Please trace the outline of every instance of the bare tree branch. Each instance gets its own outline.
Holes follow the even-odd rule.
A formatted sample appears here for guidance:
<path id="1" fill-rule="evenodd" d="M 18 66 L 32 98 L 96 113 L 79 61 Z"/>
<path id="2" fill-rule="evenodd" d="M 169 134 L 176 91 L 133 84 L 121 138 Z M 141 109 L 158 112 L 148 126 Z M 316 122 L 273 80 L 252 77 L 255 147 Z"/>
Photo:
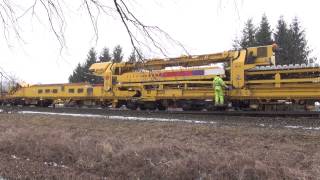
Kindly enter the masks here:
<path id="1" fill-rule="evenodd" d="M 161 41 L 165 40 L 173 43 L 181 48 L 186 52 L 186 50 L 180 42 L 174 39 L 166 32 L 157 26 L 152 26 L 144 24 L 130 9 L 125 1 L 119 0 L 108 1 L 111 5 L 106 5 L 106 1 L 98 0 L 82 0 L 80 6 L 82 5 L 87 13 L 91 23 L 96 41 L 97 42 L 99 38 L 99 25 L 98 27 L 99 17 L 102 13 L 108 16 L 113 16 L 118 15 L 125 28 L 130 40 L 130 42 L 140 61 L 143 61 L 141 52 L 141 48 L 146 48 L 152 53 L 154 48 L 166 57 L 167 51 Z M 10 32 L 13 31 L 16 37 L 20 40 L 22 39 L 20 34 L 19 21 L 29 13 L 32 17 L 38 17 L 39 10 L 44 10 L 50 28 L 60 45 L 60 50 L 66 47 L 65 28 L 67 22 L 64 15 L 65 9 L 59 4 L 65 0 L 34 0 L 25 8 L 17 9 L 18 5 L 12 3 L 12 0 L 0 0 L 0 23 L 2 23 L 3 29 L 3 35 L 7 42 L 9 41 Z M 27 2 L 21 4 L 25 5 Z"/>

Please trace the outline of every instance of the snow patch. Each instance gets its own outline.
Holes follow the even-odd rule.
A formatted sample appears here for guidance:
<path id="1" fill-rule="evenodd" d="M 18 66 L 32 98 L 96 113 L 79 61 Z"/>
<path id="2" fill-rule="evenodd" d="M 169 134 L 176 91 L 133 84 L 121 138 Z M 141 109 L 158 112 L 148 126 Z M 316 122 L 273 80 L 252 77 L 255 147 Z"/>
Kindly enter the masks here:
<path id="1" fill-rule="evenodd" d="M 296 129 L 311 130 L 320 130 L 320 127 L 311 127 L 297 126 L 284 126 L 287 128 Z"/>
<path id="2" fill-rule="evenodd" d="M 302 129 L 309 130 L 320 130 L 320 127 L 306 127 Z"/>
<path id="3" fill-rule="evenodd" d="M 284 126 L 284 128 L 292 129 L 296 129 L 309 130 L 320 130 L 320 127 L 311 127 L 299 126 L 287 125 L 289 126 Z M 269 126 L 262 123 L 263 124 L 259 124 L 258 126 L 263 127 L 267 127 L 272 128 L 272 125 L 269 125 Z"/>
<path id="4" fill-rule="evenodd" d="M 117 120 L 139 121 L 150 121 L 169 122 L 182 122 L 186 123 L 205 124 L 214 124 L 217 122 L 213 121 L 208 121 L 190 120 L 177 119 L 161 118 L 154 118 L 142 117 L 124 116 L 107 116 L 103 115 L 87 114 L 66 113 L 61 113 L 47 112 L 29 111 L 20 111 L 17 113 L 22 114 L 34 114 L 53 115 L 67 116 L 78 117 L 84 117 L 103 118 Z"/>
<path id="5" fill-rule="evenodd" d="M 107 116 L 108 119 L 124 120 L 139 121 L 152 121 L 169 122 L 183 122 L 188 123 L 205 124 L 214 124 L 217 122 L 211 121 L 205 121 L 189 120 L 175 119 L 159 118 L 154 118 L 138 117 L 134 117 L 118 116 Z"/>
<path id="6" fill-rule="evenodd" d="M 303 128 L 303 126 L 284 126 L 287 128 L 296 129 Z"/>
<path id="7" fill-rule="evenodd" d="M 100 118 L 104 118 L 107 116 L 102 115 L 88 114 L 84 114 L 68 113 L 62 113 L 46 112 L 30 111 L 20 111 L 17 113 L 24 114 L 36 114 L 51 115 L 57 115 L 66 116 L 81 117 L 91 117 Z"/>
<path id="8" fill-rule="evenodd" d="M 17 156 L 13 155 L 11 155 L 11 158 L 15 159 L 19 159 Z"/>
<path id="9" fill-rule="evenodd" d="M 64 168 L 68 168 L 68 167 L 64 165 L 60 165 L 54 162 L 44 162 L 44 164 L 48 166 L 59 167 Z"/>

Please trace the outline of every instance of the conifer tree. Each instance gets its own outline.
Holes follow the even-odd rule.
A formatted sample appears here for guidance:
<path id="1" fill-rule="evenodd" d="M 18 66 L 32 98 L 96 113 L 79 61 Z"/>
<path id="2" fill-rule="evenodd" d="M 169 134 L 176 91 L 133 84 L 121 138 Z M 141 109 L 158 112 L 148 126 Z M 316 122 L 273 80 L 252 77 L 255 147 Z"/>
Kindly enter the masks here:
<path id="1" fill-rule="evenodd" d="M 305 63 L 306 65 L 309 61 L 309 57 L 310 51 L 307 45 L 307 42 L 305 36 L 305 31 L 301 28 L 300 23 L 297 17 L 295 17 L 292 21 L 289 31 L 290 45 L 290 53 L 287 55 L 289 55 L 290 63 L 293 64 L 300 64 Z"/>
<path id="2" fill-rule="evenodd" d="M 109 48 L 104 47 L 100 56 L 99 57 L 100 62 L 108 62 L 112 60 L 112 58 L 109 51 Z"/>
<path id="3" fill-rule="evenodd" d="M 137 53 L 135 49 L 133 49 L 128 59 L 128 62 L 133 63 L 137 62 L 137 60 L 142 59 L 144 59 L 142 52 L 138 49 L 137 51 L 138 51 Z"/>
<path id="4" fill-rule="evenodd" d="M 256 38 L 256 31 L 257 31 L 254 25 L 253 24 L 252 19 L 248 19 L 242 31 L 242 33 L 240 37 L 240 40 L 237 36 L 233 41 L 233 42 L 232 46 L 234 50 L 236 50 L 249 47 L 255 46 L 257 45 Z"/>
<path id="5" fill-rule="evenodd" d="M 133 63 L 135 63 L 137 59 L 136 56 L 136 52 L 133 50 L 130 55 L 128 59 L 128 62 Z"/>
<path id="6" fill-rule="evenodd" d="M 85 82 L 88 82 L 92 84 L 97 84 L 103 82 L 102 80 L 103 80 L 102 78 L 94 75 L 89 71 L 89 67 L 90 68 L 92 64 L 96 63 L 97 59 L 97 54 L 94 48 L 91 48 L 89 51 L 88 56 L 87 54 L 87 59 L 84 65 L 84 74 L 83 74 Z"/>
<path id="7" fill-rule="evenodd" d="M 233 42 L 232 46 L 233 50 L 237 50 L 241 49 L 240 41 L 237 36 L 236 37 L 233 41 Z"/>
<path id="8" fill-rule="evenodd" d="M 260 46 L 269 45 L 275 42 L 279 46 L 280 50 L 276 52 L 276 63 L 281 65 L 288 64 L 293 64 L 312 63 L 318 60 L 314 57 L 310 57 L 311 51 L 307 44 L 307 42 L 304 29 L 301 26 L 299 21 L 297 17 L 295 17 L 289 27 L 281 15 L 278 21 L 275 32 L 273 35 L 274 42 L 272 39 L 272 32 L 266 15 L 264 14 L 260 22 L 259 26 L 257 30 L 252 22 L 252 19 L 249 19 L 245 24 L 245 26 L 242 32 L 242 35 L 240 41 L 237 37 L 233 42 L 233 48 L 236 49 L 245 48 L 255 46 Z"/>
<path id="9" fill-rule="evenodd" d="M 289 30 L 287 26 L 287 24 L 284 19 L 283 16 L 281 16 L 278 21 L 278 22 L 274 36 L 275 41 L 277 44 L 281 49 L 280 51 L 276 52 L 276 63 L 279 64 L 290 64 L 290 55 L 289 57 L 290 51 L 290 45 L 291 41 L 290 39 Z"/>
<path id="10" fill-rule="evenodd" d="M 240 42 L 240 46 L 243 48 L 252 47 L 252 46 L 256 46 L 257 43 L 255 38 L 256 30 L 256 29 L 252 21 L 252 19 L 248 19 L 242 32 L 242 37 Z"/>
<path id="11" fill-rule="evenodd" d="M 272 43 L 272 39 L 271 38 L 272 36 L 272 32 L 266 15 L 264 13 L 263 15 L 260 24 L 255 36 L 256 41 L 256 45 L 259 46 L 270 45 Z"/>
<path id="12" fill-rule="evenodd" d="M 72 74 L 72 75 L 69 76 L 69 82 L 72 83 L 84 82 L 85 80 L 84 81 L 83 71 L 84 73 L 83 68 L 79 62 L 77 66 L 75 69 Z"/>
<path id="13" fill-rule="evenodd" d="M 94 48 L 91 48 L 87 56 L 86 62 L 82 65 L 79 63 L 71 76 L 69 76 L 69 82 L 75 83 L 82 82 L 87 82 L 93 84 L 103 83 L 103 79 L 100 77 L 93 75 L 89 70 L 90 66 L 95 63 L 96 63 L 97 57 L 96 50 L 95 52 Z"/>
<path id="14" fill-rule="evenodd" d="M 112 62 L 117 63 L 121 62 L 123 59 L 122 47 L 119 45 L 118 45 L 114 48 L 113 53 L 113 57 Z"/>

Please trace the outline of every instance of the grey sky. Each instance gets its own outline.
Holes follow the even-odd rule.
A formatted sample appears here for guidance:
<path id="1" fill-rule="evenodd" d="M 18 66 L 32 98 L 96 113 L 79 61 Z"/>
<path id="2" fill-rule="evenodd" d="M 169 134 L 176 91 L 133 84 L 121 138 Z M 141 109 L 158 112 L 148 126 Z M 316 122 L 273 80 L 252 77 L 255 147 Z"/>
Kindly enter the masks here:
<path id="1" fill-rule="evenodd" d="M 244 23 L 247 19 L 252 17 L 257 25 L 265 12 L 274 30 L 278 18 L 282 15 L 289 23 L 295 15 L 299 18 L 306 32 L 308 41 L 310 46 L 314 51 L 312 55 L 319 57 L 320 53 L 320 49 L 319 45 L 320 39 L 319 35 L 320 27 L 317 17 L 320 17 L 318 1 L 310 1 L 302 3 L 297 0 L 271 0 L 267 1 L 247 0 L 238 1 L 230 0 L 158 0 L 137 0 L 129 2 L 134 12 L 141 20 L 147 24 L 159 26 L 167 32 L 174 38 L 182 42 L 191 54 L 213 53 L 231 49 L 232 41 L 241 31 Z M 68 3 L 65 13 L 67 24 L 65 32 L 67 46 L 60 54 L 60 48 L 59 44 L 47 25 L 44 18 L 41 24 L 35 19 L 31 20 L 31 17 L 24 18 L 21 23 L 22 35 L 24 42 L 18 41 L 13 37 L 7 43 L 3 36 L 1 36 L 1 67 L 28 83 L 60 83 L 67 82 L 68 77 L 78 62 L 84 62 L 89 49 L 93 46 L 100 53 L 101 49 L 106 46 L 112 49 L 115 45 L 119 44 L 124 47 L 125 57 L 127 57 L 131 51 L 131 47 L 128 36 L 123 26 L 117 17 L 104 17 L 99 20 L 99 38 L 96 44 L 92 27 L 87 16 L 81 8 L 72 6 L 76 0 L 70 0 Z M 169 56 L 178 56 L 182 55 L 183 51 L 177 47 L 168 46 Z M 151 53 L 144 49 L 144 53 L 151 57 L 158 57 L 161 55 L 156 53 Z"/>

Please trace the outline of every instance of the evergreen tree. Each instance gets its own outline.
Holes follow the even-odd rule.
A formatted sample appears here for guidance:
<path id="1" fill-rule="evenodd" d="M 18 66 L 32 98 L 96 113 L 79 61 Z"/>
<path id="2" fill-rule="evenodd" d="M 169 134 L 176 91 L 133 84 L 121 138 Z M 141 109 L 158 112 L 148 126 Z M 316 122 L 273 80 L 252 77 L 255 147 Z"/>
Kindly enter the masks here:
<path id="1" fill-rule="evenodd" d="M 233 41 L 233 42 L 232 46 L 233 50 L 237 50 L 241 49 L 241 45 L 239 44 L 241 44 L 239 39 L 238 38 L 237 36 Z"/>
<path id="2" fill-rule="evenodd" d="M 73 72 L 72 75 L 69 76 L 69 82 L 72 83 L 84 82 L 85 81 L 84 79 L 84 75 L 83 77 L 84 70 L 80 63 L 79 62 L 76 68 Z"/>
<path id="3" fill-rule="evenodd" d="M 122 61 L 123 59 L 122 47 L 119 45 L 118 45 L 114 48 L 113 53 L 113 57 L 112 61 L 115 63 L 118 63 Z"/>
<path id="4" fill-rule="evenodd" d="M 94 48 L 91 48 L 88 53 L 86 61 L 84 67 L 86 68 L 84 69 L 89 69 L 89 68 L 92 64 L 96 63 L 97 59 L 97 54 Z"/>
<path id="5" fill-rule="evenodd" d="M 272 43 L 271 35 L 272 35 L 271 29 L 266 15 L 264 14 L 262 17 L 259 28 L 258 29 L 255 36 L 256 41 L 256 45 L 261 46 L 268 45 Z"/>
<path id="6" fill-rule="evenodd" d="M 100 77 L 93 75 L 89 70 L 90 66 L 95 63 L 96 63 L 97 59 L 97 54 L 94 48 L 91 48 L 89 51 L 88 56 L 87 54 L 87 59 L 84 65 L 84 74 L 83 74 L 85 82 L 88 82 L 92 84 L 97 84 L 103 82 L 103 79 Z"/>
<path id="7" fill-rule="evenodd" d="M 255 46 L 257 45 L 257 43 L 255 38 L 256 30 L 255 26 L 253 24 L 252 19 L 248 19 L 242 32 L 242 37 L 240 41 L 240 47 L 245 48 Z"/>
<path id="8" fill-rule="evenodd" d="M 68 79 L 70 83 L 75 83 L 76 81 L 76 76 L 75 78 L 76 74 L 76 70 L 75 69 L 71 75 L 70 75 Z M 77 64 L 80 65 L 80 64 L 81 63 Z M 78 69 L 78 66 L 77 67 Z"/>
<path id="9" fill-rule="evenodd" d="M 291 49 L 290 45 L 291 41 L 290 38 L 290 34 L 286 23 L 283 18 L 283 16 L 281 16 L 278 21 L 277 27 L 276 28 L 276 32 L 274 35 L 275 43 L 276 41 L 277 45 L 282 49 L 280 51 L 276 52 L 276 63 L 279 64 L 290 64 L 290 49 Z"/>
<path id="10" fill-rule="evenodd" d="M 128 62 L 133 63 L 135 63 L 137 59 L 136 57 L 136 53 L 135 50 L 133 50 L 130 55 L 128 59 Z"/>
<path id="11" fill-rule="evenodd" d="M 281 65 L 284 64 L 294 64 L 311 63 L 317 60 L 315 57 L 309 57 L 311 52 L 310 48 L 308 47 L 307 42 L 305 36 L 305 31 L 303 30 L 297 17 L 295 17 L 289 27 L 282 16 L 279 18 L 274 36 L 274 41 L 272 41 L 272 32 L 266 15 L 264 14 L 262 18 L 258 29 L 256 30 L 250 18 L 245 24 L 245 26 L 242 32 L 242 35 L 240 41 L 237 37 L 233 42 L 233 48 L 236 49 L 245 48 L 255 46 L 259 46 L 268 45 L 275 41 L 280 48 L 280 50 L 275 53 L 276 57 L 276 63 Z"/>
<path id="12" fill-rule="evenodd" d="M 103 83 L 103 79 L 100 77 L 93 75 L 89 70 L 90 66 L 95 63 L 96 63 L 97 57 L 96 50 L 95 52 L 94 48 L 91 48 L 87 56 L 86 62 L 82 65 L 79 63 L 71 76 L 69 76 L 69 82 L 73 83 L 84 82 L 88 82 L 92 84 L 94 84 Z"/>
<path id="13" fill-rule="evenodd" d="M 290 41 L 290 53 L 287 55 L 289 55 L 290 63 L 295 64 L 300 64 L 305 63 L 306 65 L 309 61 L 309 57 L 310 51 L 307 45 L 307 42 L 305 38 L 305 32 L 301 27 L 299 23 L 299 21 L 297 17 L 295 17 L 292 22 L 290 26 L 289 33 Z"/>
<path id="14" fill-rule="evenodd" d="M 138 53 L 133 49 L 128 59 L 128 62 L 133 63 L 134 63 L 139 59 L 144 59 L 142 52 L 138 49 Z"/>
<path id="15" fill-rule="evenodd" d="M 111 61 L 112 58 L 109 51 L 109 48 L 105 48 L 107 47 L 103 48 L 103 50 L 100 56 L 99 55 L 99 60 L 102 62 L 107 62 Z"/>

